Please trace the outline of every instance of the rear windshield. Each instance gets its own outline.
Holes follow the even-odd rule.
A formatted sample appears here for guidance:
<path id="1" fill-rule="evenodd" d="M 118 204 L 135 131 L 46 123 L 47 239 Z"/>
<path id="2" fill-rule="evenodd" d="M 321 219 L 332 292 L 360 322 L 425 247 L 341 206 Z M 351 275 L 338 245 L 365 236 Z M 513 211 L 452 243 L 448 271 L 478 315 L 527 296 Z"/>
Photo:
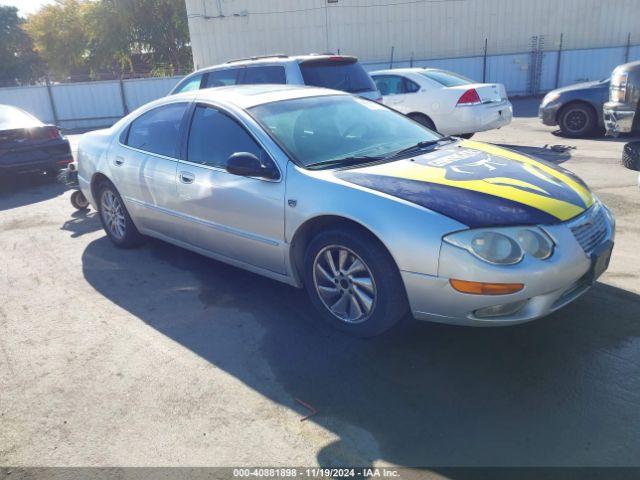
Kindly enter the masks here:
<path id="1" fill-rule="evenodd" d="M 376 88 L 372 80 L 361 65 L 355 60 L 348 59 L 346 60 L 328 60 L 305 62 L 300 64 L 301 71 L 306 85 L 310 85 L 344 91 L 352 93 L 371 91 L 375 91 Z"/>
<path id="2" fill-rule="evenodd" d="M 27 128 L 42 125 L 36 118 L 17 108 L 5 105 L 0 105 L 0 130 L 4 130 L 22 128 Z"/>
<path id="3" fill-rule="evenodd" d="M 426 70 L 418 73 L 428 78 L 437 82 L 446 87 L 451 87 L 465 85 L 475 83 L 474 81 L 461 75 L 451 72 L 443 70 Z"/>

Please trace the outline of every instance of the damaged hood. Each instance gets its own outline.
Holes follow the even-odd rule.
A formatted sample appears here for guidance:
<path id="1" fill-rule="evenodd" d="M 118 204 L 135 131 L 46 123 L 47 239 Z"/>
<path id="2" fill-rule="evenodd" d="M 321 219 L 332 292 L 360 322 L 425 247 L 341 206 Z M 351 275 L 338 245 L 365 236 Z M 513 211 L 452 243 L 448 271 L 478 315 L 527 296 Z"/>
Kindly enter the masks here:
<path id="1" fill-rule="evenodd" d="M 582 213 L 594 203 L 593 195 L 583 181 L 570 172 L 553 164 L 493 145 L 468 140 L 443 146 L 418 156 L 377 165 L 335 171 L 334 175 L 341 180 L 403 199 L 447 216 L 472 228 L 495 226 L 503 226 L 537 224 L 554 224 L 568 220 Z"/>

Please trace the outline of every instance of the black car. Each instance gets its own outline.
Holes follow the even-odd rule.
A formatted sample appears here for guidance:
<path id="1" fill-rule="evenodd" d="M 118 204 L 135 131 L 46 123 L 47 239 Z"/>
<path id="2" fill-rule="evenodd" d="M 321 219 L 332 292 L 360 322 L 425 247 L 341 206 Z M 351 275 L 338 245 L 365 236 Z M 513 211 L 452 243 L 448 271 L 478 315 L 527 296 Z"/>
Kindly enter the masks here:
<path id="1" fill-rule="evenodd" d="M 550 91 L 544 98 L 539 108 L 539 116 L 544 124 L 551 126 L 558 125 L 563 134 L 570 137 L 580 137 L 589 135 L 597 129 L 604 129 L 603 106 L 608 99 L 610 78 L 602 80 L 580 83 Z"/>
<path id="2" fill-rule="evenodd" d="M 44 172 L 53 176 L 73 161 L 72 155 L 69 143 L 56 126 L 45 124 L 30 114 L 16 107 L 7 105 L 0 105 L 0 175 L 11 173 Z"/>

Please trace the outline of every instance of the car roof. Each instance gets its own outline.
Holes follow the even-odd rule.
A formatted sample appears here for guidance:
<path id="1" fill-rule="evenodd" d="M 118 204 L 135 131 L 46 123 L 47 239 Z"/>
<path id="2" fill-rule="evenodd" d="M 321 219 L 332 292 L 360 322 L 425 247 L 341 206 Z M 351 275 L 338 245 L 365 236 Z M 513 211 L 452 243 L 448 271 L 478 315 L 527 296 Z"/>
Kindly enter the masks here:
<path id="1" fill-rule="evenodd" d="M 164 98 L 171 99 L 183 99 L 203 101 L 211 101 L 215 103 L 230 104 L 243 109 L 247 109 L 258 105 L 285 100 L 300 98 L 337 95 L 348 96 L 348 93 L 329 89 L 309 86 L 276 84 L 254 84 L 250 85 L 238 85 L 201 89 L 177 94 Z"/>
<path id="2" fill-rule="evenodd" d="M 237 59 L 233 59 L 221 64 L 213 65 L 199 69 L 190 75 L 221 69 L 226 69 L 238 67 L 242 67 L 252 65 L 270 65 L 290 63 L 299 63 L 310 60 L 321 60 L 333 58 L 342 58 L 346 60 L 353 60 L 357 61 L 357 57 L 345 55 L 335 55 L 330 53 L 322 54 L 311 53 L 313 54 L 297 55 L 292 56 L 281 54 L 268 55 Z"/>

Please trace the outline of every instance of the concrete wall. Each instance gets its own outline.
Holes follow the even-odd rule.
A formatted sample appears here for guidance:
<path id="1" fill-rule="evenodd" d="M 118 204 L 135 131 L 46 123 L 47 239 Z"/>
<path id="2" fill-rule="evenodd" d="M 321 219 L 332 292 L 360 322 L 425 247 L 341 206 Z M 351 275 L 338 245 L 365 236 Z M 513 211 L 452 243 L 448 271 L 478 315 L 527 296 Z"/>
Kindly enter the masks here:
<path id="1" fill-rule="evenodd" d="M 195 66 L 202 67 L 224 62 L 232 58 L 274 53 L 294 54 L 331 51 L 352 54 L 367 62 L 388 61 L 392 45 L 397 60 L 470 57 L 483 54 L 485 37 L 490 55 L 530 51 L 531 36 L 544 35 L 544 50 L 557 50 L 562 32 L 564 49 L 586 49 L 626 45 L 628 32 L 632 33 L 631 43 L 640 43 L 640 0 L 335 0 L 334 4 L 326 0 L 186 0 Z"/>

